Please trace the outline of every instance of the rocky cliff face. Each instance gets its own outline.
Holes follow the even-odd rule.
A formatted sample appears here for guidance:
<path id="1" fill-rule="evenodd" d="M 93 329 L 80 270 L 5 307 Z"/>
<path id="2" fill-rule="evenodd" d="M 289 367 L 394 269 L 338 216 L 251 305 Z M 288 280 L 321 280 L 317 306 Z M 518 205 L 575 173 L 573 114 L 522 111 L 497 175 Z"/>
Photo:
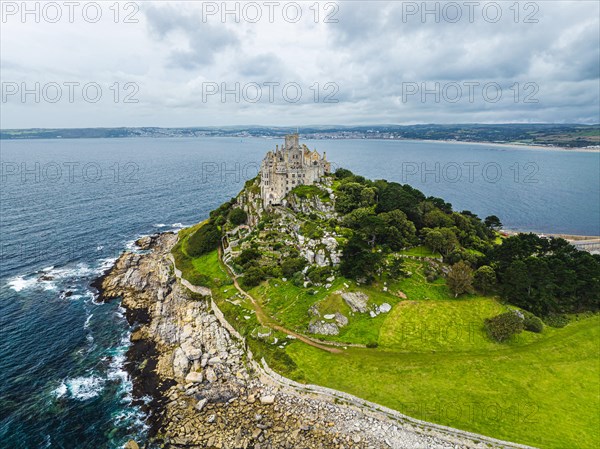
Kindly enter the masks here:
<path id="1" fill-rule="evenodd" d="M 262 199 L 260 193 L 260 189 L 259 178 L 248 182 L 244 189 L 240 193 L 236 199 L 236 201 L 248 215 L 247 224 L 252 227 L 257 225 L 263 213 L 263 208 Z"/>
<path id="2" fill-rule="evenodd" d="M 334 196 L 333 191 L 329 188 L 323 187 L 329 195 L 325 200 L 318 195 L 311 195 L 307 197 L 301 197 L 293 193 L 290 193 L 287 198 L 287 203 L 292 210 L 306 214 L 316 213 L 320 214 L 322 218 L 329 219 L 335 217 L 334 200 Z"/>
<path id="3" fill-rule="evenodd" d="M 152 395 L 154 399 L 150 406 L 150 421 L 153 427 L 154 441 L 145 443 L 145 447 L 194 448 L 417 448 L 444 448 L 489 447 L 429 429 L 425 431 L 411 425 L 360 411 L 355 407 L 339 405 L 328 399 L 308 395 L 277 382 L 249 360 L 243 343 L 232 335 L 211 309 L 210 300 L 183 287 L 174 273 L 169 254 L 178 237 L 173 234 L 163 234 L 143 243 L 150 251 L 144 254 L 124 253 L 102 282 L 103 298 L 122 298 L 129 322 L 135 326 L 129 358 L 129 370 L 134 377 L 135 396 Z"/>

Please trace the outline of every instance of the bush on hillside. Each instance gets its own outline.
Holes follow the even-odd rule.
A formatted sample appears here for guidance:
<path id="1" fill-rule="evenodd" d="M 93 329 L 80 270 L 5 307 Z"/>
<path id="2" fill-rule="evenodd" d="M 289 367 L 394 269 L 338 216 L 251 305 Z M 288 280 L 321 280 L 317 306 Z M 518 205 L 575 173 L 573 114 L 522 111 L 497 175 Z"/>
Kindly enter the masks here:
<path id="1" fill-rule="evenodd" d="M 302 257 L 289 257 L 284 260 L 281 265 L 282 275 L 287 278 L 291 278 L 294 274 L 304 269 L 307 263 L 306 259 Z"/>
<path id="2" fill-rule="evenodd" d="M 498 342 L 504 342 L 513 336 L 522 332 L 524 328 L 524 319 L 515 311 L 510 311 L 485 320 L 485 328 L 487 333 L 490 338 Z"/>
<path id="3" fill-rule="evenodd" d="M 479 268 L 475 271 L 474 276 L 473 284 L 476 289 L 480 292 L 484 294 L 488 294 L 493 290 L 496 285 L 497 280 L 496 275 L 492 267 L 485 265 Z"/>
<path id="4" fill-rule="evenodd" d="M 524 322 L 523 322 L 525 330 L 536 333 L 542 333 L 544 326 L 543 321 L 538 317 L 530 313 L 525 313 L 524 316 Z"/>
<path id="5" fill-rule="evenodd" d="M 463 261 L 461 261 L 451 266 L 450 270 L 447 276 L 447 286 L 454 295 L 455 298 L 462 294 L 472 292 L 473 275 L 473 271 L 469 265 Z"/>
<path id="6" fill-rule="evenodd" d="M 309 269 L 306 274 L 310 281 L 316 284 L 321 284 L 325 282 L 327 278 L 331 276 L 331 270 L 329 266 L 325 266 L 321 267 L 314 266 Z"/>
<path id="7" fill-rule="evenodd" d="M 240 208 L 237 208 L 233 209 L 229 212 L 228 217 L 229 221 L 235 226 L 237 226 L 246 223 L 248 216 L 246 212 L 242 209 Z"/>
<path id="8" fill-rule="evenodd" d="M 253 264 L 257 260 L 261 257 L 261 253 L 258 249 L 254 248 L 248 248 L 241 251 L 239 256 L 235 259 L 235 263 L 245 268 Z"/>
<path id="9" fill-rule="evenodd" d="M 188 254 L 192 257 L 198 257 L 217 248 L 221 240 L 221 233 L 217 226 L 211 221 L 205 224 L 188 238 L 186 248 Z"/>
<path id="10" fill-rule="evenodd" d="M 561 314 L 550 314 L 544 318 L 544 322 L 549 326 L 556 328 L 562 328 L 566 326 L 569 322 L 569 318 L 565 315 Z"/>
<path id="11" fill-rule="evenodd" d="M 266 279 L 266 274 L 260 267 L 254 266 L 249 268 L 245 272 L 243 277 L 241 277 L 241 281 L 244 287 L 254 287 L 258 285 Z"/>

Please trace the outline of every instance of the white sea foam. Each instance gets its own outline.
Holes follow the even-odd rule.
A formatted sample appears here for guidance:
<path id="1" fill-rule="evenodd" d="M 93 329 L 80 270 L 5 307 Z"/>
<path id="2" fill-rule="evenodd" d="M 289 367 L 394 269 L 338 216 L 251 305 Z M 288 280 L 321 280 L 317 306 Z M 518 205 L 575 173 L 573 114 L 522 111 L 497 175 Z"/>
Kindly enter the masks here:
<path id="1" fill-rule="evenodd" d="M 108 366 L 107 375 L 108 380 L 115 381 L 121 385 L 119 389 L 121 396 L 121 403 L 130 403 L 132 399 L 132 382 L 127 372 L 124 367 L 126 360 L 126 353 L 130 345 L 130 333 L 125 333 L 122 337 L 118 347 L 112 352 L 111 360 Z"/>
<path id="2" fill-rule="evenodd" d="M 8 280 L 7 285 L 15 291 L 19 292 L 25 289 L 31 288 L 37 284 L 37 279 L 33 278 L 27 279 L 23 276 L 16 276 Z"/>
<path id="3" fill-rule="evenodd" d="M 98 245 L 96 249 L 97 251 L 101 251 L 104 247 L 103 245 Z"/>
<path id="4" fill-rule="evenodd" d="M 168 226 L 166 224 L 162 223 L 157 223 L 159 224 L 154 224 L 154 227 L 160 228 Z"/>
<path id="5" fill-rule="evenodd" d="M 105 271 L 113 266 L 117 259 L 116 257 L 110 257 L 108 258 L 100 259 L 100 263 L 98 268 L 96 271 L 97 273 L 101 273 Z"/>
<path id="6" fill-rule="evenodd" d="M 60 280 L 76 278 L 84 277 L 92 275 L 96 272 L 85 263 L 79 263 L 74 266 L 68 266 L 60 268 L 54 268 L 48 271 L 44 271 L 44 276 L 50 277 L 54 280 Z M 43 282 L 48 282 L 46 281 L 40 281 Z"/>
<path id="7" fill-rule="evenodd" d="M 64 380 L 52 393 L 58 398 L 65 397 L 83 401 L 93 398 L 99 395 L 103 389 L 105 381 L 101 378 L 96 376 L 90 376 L 86 377 L 78 377 Z"/>
<path id="8" fill-rule="evenodd" d="M 89 315 L 86 320 L 83 327 L 84 327 L 84 329 L 90 328 L 89 327 L 91 318 L 93 317 L 93 313 Z"/>
<path id="9" fill-rule="evenodd" d="M 54 396 L 56 396 L 58 398 L 66 396 L 67 392 L 68 394 L 68 389 L 66 384 L 64 382 L 60 382 L 62 383 L 52 392 Z"/>

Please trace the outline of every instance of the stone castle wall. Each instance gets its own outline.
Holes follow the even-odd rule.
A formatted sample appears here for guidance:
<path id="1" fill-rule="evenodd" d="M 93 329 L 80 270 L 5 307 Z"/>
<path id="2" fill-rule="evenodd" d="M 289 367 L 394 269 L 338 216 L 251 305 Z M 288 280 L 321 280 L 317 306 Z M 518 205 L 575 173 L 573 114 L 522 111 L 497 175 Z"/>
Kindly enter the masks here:
<path id="1" fill-rule="evenodd" d="M 287 194 L 295 187 L 299 185 L 309 185 L 320 182 L 329 171 L 330 166 L 325 155 L 321 156 L 316 150 L 312 151 L 304 145 L 300 146 L 298 134 L 285 136 L 285 142 L 280 149 L 278 145 L 275 151 L 269 151 L 263 160 L 261 167 L 261 195 L 263 202 L 263 207 L 267 208 L 270 206 L 282 204 Z"/>

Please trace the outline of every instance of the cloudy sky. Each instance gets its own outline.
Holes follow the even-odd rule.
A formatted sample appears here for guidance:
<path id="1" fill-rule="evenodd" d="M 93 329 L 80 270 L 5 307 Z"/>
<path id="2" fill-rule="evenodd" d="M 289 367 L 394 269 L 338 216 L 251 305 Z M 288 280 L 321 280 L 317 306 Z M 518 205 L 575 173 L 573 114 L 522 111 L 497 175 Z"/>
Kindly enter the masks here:
<path id="1" fill-rule="evenodd" d="M 0 30 L 2 96 L 0 128 L 63 127 L 278 125 L 287 126 L 314 124 L 559 122 L 600 123 L 600 1 L 476 2 L 300 2 L 122 2 L 116 8 L 113 2 L 31 2 L 27 4 L 3 0 Z"/>

